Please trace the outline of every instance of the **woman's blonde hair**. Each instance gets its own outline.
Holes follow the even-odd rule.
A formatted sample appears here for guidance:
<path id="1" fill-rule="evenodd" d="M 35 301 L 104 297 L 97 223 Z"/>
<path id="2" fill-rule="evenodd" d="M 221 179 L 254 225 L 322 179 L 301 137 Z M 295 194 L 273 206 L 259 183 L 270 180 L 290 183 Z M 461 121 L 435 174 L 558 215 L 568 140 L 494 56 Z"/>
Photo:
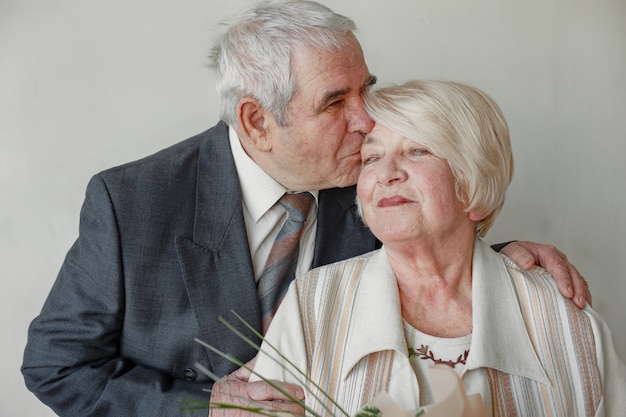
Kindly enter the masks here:
<path id="1" fill-rule="evenodd" d="M 415 140 L 435 155 L 447 161 L 456 179 L 456 191 L 458 198 L 466 204 L 466 212 L 472 211 L 486 216 L 476 224 L 476 235 L 483 237 L 494 222 L 504 203 L 506 190 L 512 179 L 514 167 L 508 127 L 500 108 L 491 97 L 475 87 L 458 82 L 413 80 L 404 84 L 379 88 L 366 95 L 365 107 L 374 121 L 409 139 Z"/>

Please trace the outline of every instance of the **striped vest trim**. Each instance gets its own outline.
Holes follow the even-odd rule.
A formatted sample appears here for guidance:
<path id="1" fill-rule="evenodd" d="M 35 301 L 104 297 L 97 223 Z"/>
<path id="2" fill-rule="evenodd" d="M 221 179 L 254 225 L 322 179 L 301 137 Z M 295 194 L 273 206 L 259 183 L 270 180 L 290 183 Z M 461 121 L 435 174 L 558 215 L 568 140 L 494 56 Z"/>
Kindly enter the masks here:
<path id="1" fill-rule="evenodd" d="M 318 399 L 307 402 L 316 412 L 325 415 L 342 415 L 341 409 L 329 398 L 342 398 L 342 403 L 364 405 L 382 390 L 388 391 L 394 352 L 390 350 L 372 353 L 355 365 L 353 370 L 344 380 L 341 374 L 341 359 L 347 346 L 347 327 L 351 320 L 355 295 L 358 288 L 361 272 L 366 261 L 364 259 L 358 262 L 332 265 L 332 273 L 327 276 L 323 288 L 318 288 L 319 278 L 296 281 L 300 299 L 305 305 L 301 308 L 305 313 L 303 327 L 307 329 L 306 340 L 308 363 L 311 378 L 326 389 L 327 396 L 309 382 L 310 393 L 306 395 Z M 315 308 L 316 295 L 317 291 L 322 291 L 318 294 L 319 310 Z M 365 378 L 360 370 L 364 368 Z M 323 354 L 330 351 L 333 354 Z M 319 322 L 319 318 L 325 319 Z"/>
<path id="2" fill-rule="evenodd" d="M 568 301 L 563 303 L 553 285 L 542 276 L 542 270 L 537 268 L 523 274 L 514 268 L 510 268 L 511 275 L 532 343 L 548 377 L 552 382 L 551 386 L 523 377 L 504 373 L 494 369 L 485 369 L 489 383 L 494 416 L 594 416 L 602 397 L 602 388 L 600 375 L 596 365 L 596 353 L 592 327 L 588 316 L 579 312 L 574 304 Z M 571 338 L 578 341 L 571 349 L 567 349 L 566 339 Z M 573 391 L 576 386 L 582 386 L 587 392 L 582 395 Z M 548 312 L 565 309 L 565 314 L 548 314 Z"/>

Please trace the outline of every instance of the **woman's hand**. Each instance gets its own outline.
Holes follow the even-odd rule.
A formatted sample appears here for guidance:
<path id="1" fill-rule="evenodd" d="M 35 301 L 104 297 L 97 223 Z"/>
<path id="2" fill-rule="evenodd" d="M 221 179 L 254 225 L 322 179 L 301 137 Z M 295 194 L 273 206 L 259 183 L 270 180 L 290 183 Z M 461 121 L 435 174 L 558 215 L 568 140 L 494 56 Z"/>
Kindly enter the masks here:
<path id="1" fill-rule="evenodd" d="M 564 297 L 572 299 L 579 308 L 583 309 L 588 301 L 591 306 L 592 298 L 587 283 L 584 278 L 578 271 L 575 266 L 568 261 L 567 256 L 558 250 L 555 246 L 548 244 L 541 244 L 525 241 L 511 242 L 500 251 L 508 257 L 522 269 L 527 270 L 536 264 L 546 269 L 554 278 L 561 293 Z"/>
<path id="2" fill-rule="evenodd" d="M 304 409 L 300 404 L 291 400 L 284 394 L 264 381 L 247 382 L 256 361 L 255 357 L 244 366 L 215 382 L 212 388 L 210 400 L 211 404 L 225 404 L 258 409 L 269 410 L 274 413 L 284 412 L 288 415 L 304 415 Z M 209 417 L 236 417 L 251 416 L 250 412 L 234 409 L 209 407 Z M 304 392 L 302 388 L 296 385 L 272 381 L 292 397 L 304 402 Z"/>

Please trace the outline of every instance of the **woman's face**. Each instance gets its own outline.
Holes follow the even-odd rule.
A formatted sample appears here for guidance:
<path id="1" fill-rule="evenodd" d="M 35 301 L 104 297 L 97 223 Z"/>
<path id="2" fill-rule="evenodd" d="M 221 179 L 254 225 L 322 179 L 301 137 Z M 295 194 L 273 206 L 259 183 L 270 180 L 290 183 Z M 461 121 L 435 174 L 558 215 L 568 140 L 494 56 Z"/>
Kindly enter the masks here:
<path id="1" fill-rule="evenodd" d="M 358 181 L 357 190 L 365 220 L 376 237 L 386 244 L 419 240 L 423 239 L 434 242 L 450 237 L 458 236 L 459 231 L 473 230 L 473 224 L 464 211 L 464 205 L 457 197 L 455 190 L 455 179 L 447 161 L 433 155 L 417 141 L 406 138 L 377 123 L 372 131 L 366 136 L 361 151 L 362 167 Z"/>

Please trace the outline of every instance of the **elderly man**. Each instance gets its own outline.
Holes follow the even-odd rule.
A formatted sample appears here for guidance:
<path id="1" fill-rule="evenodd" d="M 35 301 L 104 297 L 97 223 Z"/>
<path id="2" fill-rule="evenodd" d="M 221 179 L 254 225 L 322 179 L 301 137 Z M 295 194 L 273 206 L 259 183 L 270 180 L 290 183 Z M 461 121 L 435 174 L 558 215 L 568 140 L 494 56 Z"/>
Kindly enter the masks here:
<path id="1" fill-rule="evenodd" d="M 228 385 L 248 398 L 266 400 L 268 405 L 298 412 L 298 406 L 280 400 L 283 396 L 263 383 L 248 384 L 244 373 L 225 360 L 192 341 L 197 337 L 247 362 L 256 352 L 217 321 L 234 310 L 259 330 L 268 323 L 289 279 L 312 268 L 379 248 L 379 243 L 359 221 L 354 206 L 354 186 L 359 172 L 361 139 L 374 126 L 363 107 L 362 94 L 375 82 L 366 65 L 351 21 L 312 1 L 280 1 L 253 7 L 236 18 L 216 43 L 212 56 L 218 79 L 222 121 L 205 132 L 141 160 L 99 173 L 90 180 L 81 213 L 79 237 L 69 252 L 40 315 L 31 324 L 22 370 L 28 387 L 60 416 L 178 416 L 184 400 L 205 399 L 213 382 L 195 367 L 201 362 Z M 555 275 L 565 296 L 589 297 L 582 279 L 562 254 L 550 246 L 527 243 L 509 246 L 507 253 L 524 268 L 538 261 Z M 211 394 L 211 401 L 227 401 L 222 385 Z M 294 207 L 300 212 L 302 221 L 294 227 L 290 221 L 296 218 Z M 303 395 L 299 387 L 285 386 L 297 396 Z M 291 237 L 297 237 L 295 248 L 287 249 Z M 278 266 L 287 265 L 284 276 L 277 274 Z M 291 230 L 281 231 L 284 222 Z"/>

